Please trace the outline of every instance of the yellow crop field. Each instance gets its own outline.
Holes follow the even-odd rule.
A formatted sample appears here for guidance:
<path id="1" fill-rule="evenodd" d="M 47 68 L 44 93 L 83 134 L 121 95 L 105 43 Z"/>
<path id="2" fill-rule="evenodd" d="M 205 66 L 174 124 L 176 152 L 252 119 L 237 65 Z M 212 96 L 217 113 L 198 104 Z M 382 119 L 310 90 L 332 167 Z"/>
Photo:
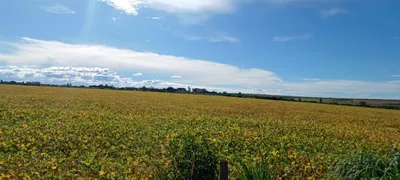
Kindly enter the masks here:
<path id="1" fill-rule="evenodd" d="M 254 162 L 264 158 L 268 160 L 270 168 L 275 169 L 278 179 L 318 179 L 326 177 L 331 165 L 352 153 L 364 150 L 382 155 L 396 148 L 400 135 L 400 111 L 379 109 L 318 104 L 197 95 L 105 90 L 45 87 L 12 86 L 2 85 L 0 89 L 0 178 L 13 179 L 29 178 L 33 179 L 50 178 L 73 179 L 77 178 L 92 179 L 96 178 L 113 179 L 147 179 L 160 178 L 160 172 L 164 173 L 165 177 L 170 177 L 167 170 L 176 163 L 171 156 L 170 143 L 179 139 L 184 134 L 190 133 L 205 137 L 216 153 L 218 158 L 226 158 L 230 165 L 235 164 L 238 158 L 245 162 Z M 234 178 L 238 170 L 230 166 L 230 177 Z"/>

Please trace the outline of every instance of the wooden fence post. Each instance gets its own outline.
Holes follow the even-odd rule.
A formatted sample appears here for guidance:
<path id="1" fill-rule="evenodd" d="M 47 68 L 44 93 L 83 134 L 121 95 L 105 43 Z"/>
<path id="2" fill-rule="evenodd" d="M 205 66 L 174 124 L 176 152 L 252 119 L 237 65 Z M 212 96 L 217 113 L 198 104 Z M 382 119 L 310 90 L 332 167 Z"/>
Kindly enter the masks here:
<path id="1" fill-rule="evenodd" d="M 220 180 L 228 180 L 228 162 L 224 159 L 220 161 Z"/>

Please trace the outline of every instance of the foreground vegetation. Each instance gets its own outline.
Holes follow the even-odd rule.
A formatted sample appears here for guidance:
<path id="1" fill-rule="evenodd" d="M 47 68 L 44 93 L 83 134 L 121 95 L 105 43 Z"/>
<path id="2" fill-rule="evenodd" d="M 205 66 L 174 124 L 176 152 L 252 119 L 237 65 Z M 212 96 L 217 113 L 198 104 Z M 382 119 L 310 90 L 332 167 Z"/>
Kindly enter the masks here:
<path id="1" fill-rule="evenodd" d="M 257 172 L 259 167 L 268 168 L 269 177 L 289 179 L 352 178 L 350 169 L 357 173 L 357 159 L 359 153 L 369 154 L 368 159 L 382 160 L 383 165 L 378 165 L 384 170 L 389 168 L 396 157 L 397 141 L 400 136 L 400 111 L 306 103 L 220 97 L 216 96 L 197 96 L 181 94 L 165 94 L 161 93 L 41 87 L 17 86 L 1 85 L 0 90 L 0 176 L 13 179 L 27 177 L 34 179 L 43 178 L 86 178 L 169 179 L 181 179 L 188 176 L 203 178 L 201 173 L 196 175 L 196 172 L 218 172 L 217 164 L 220 157 L 229 160 L 231 171 L 230 177 L 245 178 L 243 166 L 252 171 Z M 393 167 L 389 172 L 396 172 Z M 342 167 L 356 167 L 346 169 Z"/>

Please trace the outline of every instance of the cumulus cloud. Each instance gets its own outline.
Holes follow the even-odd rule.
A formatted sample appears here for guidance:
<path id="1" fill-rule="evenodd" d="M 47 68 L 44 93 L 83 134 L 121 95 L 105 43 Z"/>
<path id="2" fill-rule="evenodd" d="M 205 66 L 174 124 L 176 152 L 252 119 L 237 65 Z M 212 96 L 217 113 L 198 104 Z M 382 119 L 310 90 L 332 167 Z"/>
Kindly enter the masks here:
<path id="1" fill-rule="evenodd" d="M 101 45 L 71 44 L 55 41 L 49 41 L 26 38 L 22 38 L 19 42 L 0 42 L 9 46 L 9 51 L 0 51 L 0 59 L 8 66 L 0 68 L 0 79 L 11 80 L 40 81 L 54 83 L 93 84 L 108 84 L 116 86 L 141 86 L 166 87 L 170 86 L 177 87 L 203 87 L 211 90 L 233 92 L 296 95 L 319 96 L 350 97 L 355 97 L 361 94 L 368 94 L 376 98 L 387 98 L 399 96 L 400 88 L 400 81 L 391 81 L 375 82 L 347 80 L 330 80 L 310 79 L 298 82 L 290 82 L 282 80 L 278 75 L 267 70 L 253 68 L 245 69 L 226 64 L 203 60 L 199 60 L 147 52 L 140 52 L 124 49 L 120 49 Z M 157 79 L 139 81 L 135 81 L 128 77 L 124 77 L 116 72 L 141 72 L 156 75 Z M 179 74 L 183 79 L 173 79 L 172 83 L 170 74 Z"/>
<path id="2" fill-rule="evenodd" d="M 71 83 L 75 85 L 96 85 L 105 84 L 112 85 L 116 87 L 140 87 L 144 86 L 157 88 L 174 87 L 186 87 L 190 85 L 185 84 L 154 79 L 135 81 L 130 78 L 121 77 L 118 73 L 107 68 L 89 67 L 53 66 L 45 68 L 36 66 L 0 66 L 0 80 L 12 81 L 39 82 L 53 84 L 62 84 Z M 191 86 L 198 88 L 206 88 L 211 91 L 225 91 L 236 92 L 236 89 L 225 89 L 220 87 L 204 86 Z M 180 76 L 173 76 L 176 78 Z"/>
<path id="3" fill-rule="evenodd" d="M 116 73 L 107 68 L 87 67 L 70 67 L 54 66 L 45 68 L 41 68 L 36 66 L 4 66 L 0 68 L 0 77 L 6 80 L 34 81 L 38 81 L 50 83 L 60 83 L 67 82 L 71 83 L 80 84 L 99 84 L 103 83 L 116 84 L 128 84 L 132 82 L 132 80 L 128 78 L 124 78 L 120 76 Z"/>
<path id="4" fill-rule="evenodd" d="M 39 7 L 46 11 L 51 13 L 60 14 L 76 14 L 76 12 L 68 7 L 60 4 L 56 4 L 58 5 L 50 6 L 41 6 Z"/>
<path id="5" fill-rule="evenodd" d="M 112 19 L 114 22 L 117 21 L 117 18 L 113 17 L 112 18 Z"/>
<path id="6" fill-rule="evenodd" d="M 99 0 L 106 3 L 110 6 L 114 7 L 114 8 L 123 12 L 129 15 L 137 15 L 138 13 L 138 11 L 137 10 L 142 3 L 142 1 L 140 0 Z"/>
<path id="7" fill-rule="evenodd" d="M 38 81 L 43 83 L 58 84 L 62 84 L 71 83 L 75 85 L 94 85 L 105 84 L 112 85 L 118 87 L 140 87 L 145 86 L 159 88 L 163 88 L 168 86 L 175 87 L 186 87 L 187 85 L 160 80 L 147 80 L 135 81 L 130 78 L 121 77 L 118 73 L 111 70 L 107 68 L 89 67 L 75 67 L 55 66 L 44 68 L 36 66 L 0 66 L 0 79 L 4 80 L 25 81 Z"/>
<path id="8" fill-rule="evenodd" d="M 273 37 L 273 41 L 278 42 L 283 42 L 298 41 L 310 39 L 312 37 L 312 33 L 307 33 L 309 34 L 305 34 L 298 36 L 277 36 Z"/>
<path id="9" fill-rule="evenodd" d="M 337 15 L 341 14 L 345 14 L 349 13 L 349 11 L 345 9 L 341 8 L 333 8 L 329 9 L 320 11 L 321 17 L 322 19 Z"/>
<path id="10" fill-rule="evenodd" d="M 144 75 L 140 72 L 133 74 L 133 76 L 142 76 Z"/>
<path id="11" fill-rule="evenodd" d="M 176 75 L 171 76 L 172 79 L 181 79 L 183 77 Z"/>

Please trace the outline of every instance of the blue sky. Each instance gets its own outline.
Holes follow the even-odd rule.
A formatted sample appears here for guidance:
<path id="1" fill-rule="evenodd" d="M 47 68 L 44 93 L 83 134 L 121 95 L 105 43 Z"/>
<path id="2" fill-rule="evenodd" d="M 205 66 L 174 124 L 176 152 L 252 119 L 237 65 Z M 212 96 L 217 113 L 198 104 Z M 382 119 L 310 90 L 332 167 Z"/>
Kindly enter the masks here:
<path id="1" fill-rule="evenodd" d="M 373 0 L 29 0 L 15 1 L 5 0 L 0 3 L 0 80 L 38 81 L 54 83 L 95 84 L 106 83 L 118 86 L 149 86 L 160 87 L 173 86 L 178 87 L 195 86 L 220 91 L 275 94 L 334 97 L 379 98 L 400 98 L 400 13 L 398 9 L 400 1 L 394 0 L 379 1 Z"/>

